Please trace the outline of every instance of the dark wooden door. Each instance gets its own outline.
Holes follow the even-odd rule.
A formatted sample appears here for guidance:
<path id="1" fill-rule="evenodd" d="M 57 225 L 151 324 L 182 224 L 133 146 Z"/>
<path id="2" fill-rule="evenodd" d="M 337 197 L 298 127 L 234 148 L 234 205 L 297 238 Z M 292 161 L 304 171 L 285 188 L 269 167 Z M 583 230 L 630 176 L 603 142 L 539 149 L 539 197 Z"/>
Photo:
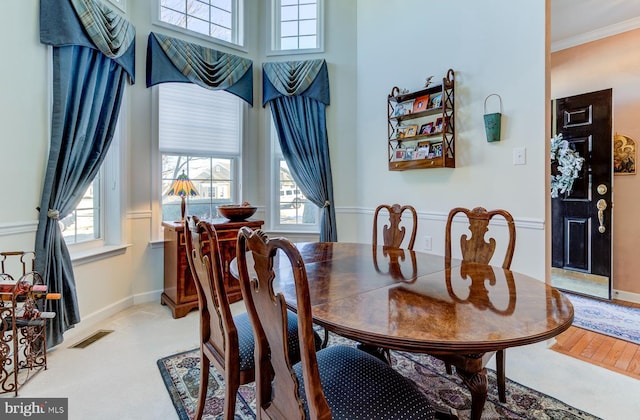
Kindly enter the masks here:
<path id="1" fill-rule="evenodd" d="M 580 176 L 575 180 L 572 191 L 552 200 L 552 266 L 560 268 L 603 276 L 611 279 L 612 244 L 612 89 L 598 91 L 554 100 L 555 118 L 555 128 L 585 160 Z"/>

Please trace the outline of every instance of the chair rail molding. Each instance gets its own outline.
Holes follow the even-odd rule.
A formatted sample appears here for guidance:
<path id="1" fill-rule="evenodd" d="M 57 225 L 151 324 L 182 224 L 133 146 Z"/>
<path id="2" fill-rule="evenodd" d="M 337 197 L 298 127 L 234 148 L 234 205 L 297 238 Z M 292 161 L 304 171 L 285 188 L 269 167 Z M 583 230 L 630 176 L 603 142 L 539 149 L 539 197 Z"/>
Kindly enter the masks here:
<path id="1" fill-rule="evenodd" d="M 10 236 L 20 234 L 31 233 L 35 233 L 37 229 L 38 222 L 36 219 L 31 221 L 22 221 L 10 223 L 0 223 L 0 236 Z"/>
<path id="2" fill-rule="evenodd" d="M 152 212 L 151 210 L 148 210 L 144 211 L 133 211 L 127 212 L 127 219 L 151 219 L 152 217 Z"/>
<path id="3" fill-rule="evenodd" d="M 544 230 L 545 224 L 544 220 L 540 219 L 523 217 L 514 217 L 516 227 L 525 229 L 540 230 Z M 425 220 L 440 221 L 446 223 L 448 215 L 448 213 L 438 212 L 433 212 L 417 211 L 419 221 L 420 220 Z M 353 207 L 348 211 L 336 210 L 336 212 L 343 213 L 353 213 L 373 216 L 375 211 L 373 208 L 359 208 Z M 490 223 L 499 226 L 506 226 L 506 221 L 499 219 L 493 220 Z M 454 223 L 461 223 L 466 222 L 466 218 L 461 215 L 457 215 L 454 219 Z"/>

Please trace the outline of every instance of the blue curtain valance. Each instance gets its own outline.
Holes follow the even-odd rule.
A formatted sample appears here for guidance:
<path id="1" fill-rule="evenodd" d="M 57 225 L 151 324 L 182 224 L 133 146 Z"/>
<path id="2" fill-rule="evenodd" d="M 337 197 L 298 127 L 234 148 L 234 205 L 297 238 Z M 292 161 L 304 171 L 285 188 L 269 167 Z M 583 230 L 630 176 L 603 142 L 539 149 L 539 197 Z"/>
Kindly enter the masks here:
<path id="1" fill-rule="evenodd" d="M 198 45 L 164 35 L 151 32 L 148 38 L 147 53 L 147 87 L 166 82 L 176 82 L 193 83 L 205 88 L 213 90 L 225 90 L 243 99 L 253 106 L 253 87 L 252 64 L 251 60 Z"/>
<path id="2" fill-rule="evenodd" d="M 89 47 L 98 50 L 124 68 L 133 84 L 135 77 L 135 28 L 131 23 L 98 0 L 40 0 L 40 39 L 42 43 L 58 47 L 74 45 Z"/>
<path id="3" fill-rule="evenodd" d="M 322 59 L 315 60 L 280 62 L 265 63 L 263 66 L 263 107 L 270 101 L 281 96 L 304 96 L 312 98 L 327 105 L 330 105 L 329 88 L 329 81 L 326 61 Z"/>

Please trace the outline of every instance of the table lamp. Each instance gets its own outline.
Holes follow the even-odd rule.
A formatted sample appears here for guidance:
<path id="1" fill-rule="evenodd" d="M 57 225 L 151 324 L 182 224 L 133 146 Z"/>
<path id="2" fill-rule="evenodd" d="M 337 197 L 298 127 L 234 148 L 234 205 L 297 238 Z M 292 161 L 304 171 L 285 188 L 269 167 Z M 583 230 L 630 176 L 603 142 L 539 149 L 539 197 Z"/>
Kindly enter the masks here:
<path id="1" fill-rule="evenodd" d="M 184 222 L 185 214 L 185 199 L 187 195 L 195 196 L 199 195 L 195 187 L 188 177 L 183 171 L 172 184 L 167 192 L 167 196 L 172 196 L 177 195 L 181 197 L 181 221 Z"/>

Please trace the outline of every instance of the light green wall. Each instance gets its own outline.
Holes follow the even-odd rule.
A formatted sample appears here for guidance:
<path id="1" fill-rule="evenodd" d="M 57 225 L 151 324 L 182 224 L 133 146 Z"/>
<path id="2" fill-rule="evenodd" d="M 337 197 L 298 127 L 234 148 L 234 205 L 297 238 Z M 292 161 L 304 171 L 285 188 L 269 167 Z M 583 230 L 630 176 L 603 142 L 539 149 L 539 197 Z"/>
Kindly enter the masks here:
<path id="1" fill-rule="evenodd" d="M 47 49 L 39 43 L 39 29 L 38 20 L 39 2 L 35 1 L 3 2 L 0 6 L 0 29 L 7 41 L 3 49 L 4 62 L 0 69 L 0 170 L 1 188 L 4 192 L 0 209 L 0 250 L 32 249 L 37 213 L 36 208 L 39 204 L 40 188 L 46 160 L 48 132 L 49 128 L 47 114 L 49 98 L 48 94 Z"/>
<path id="2" fill-rule="evenodd" d="M 444 2 L 360 0 L 358 4 L 357 37 L 358 74 L 357 83 L 358 110 L 357 125 L 358 206 L 370 210 L 383 201 L 412 204 L 420 212 L 420 229 L 415 249 L 422 249 L 425 234 L 433 237 L 433 253 L 444 254 L 444 217 L 451 208 L 459 206 L 508 209 L 516 220 L 518 238 L 513 267 L 543 280 L 544 276 L 545 165 L 545 115 L 547 109 L 545 95 L 545 2 L 534 0 L 519 1 L 499 0 L 488 1 L 458 0 Z M 394 85 L 416 91 L 429 75 L 441 80 L 450 67 L 455 70 L 456 169 L 429 169 L 394 172 L 387 171 L 386 143 L 387 131 L 386 98 Z M 484 99 L 491 93 L 500 94 L 503 104 L 502 141 L 487 143 L 483 125 Z M 515 147 L 526 147 L 526 165 L 513 165 L 512 154 Z M 368 239 L 370 218 L 361 218 L 361 239 Z"/>

